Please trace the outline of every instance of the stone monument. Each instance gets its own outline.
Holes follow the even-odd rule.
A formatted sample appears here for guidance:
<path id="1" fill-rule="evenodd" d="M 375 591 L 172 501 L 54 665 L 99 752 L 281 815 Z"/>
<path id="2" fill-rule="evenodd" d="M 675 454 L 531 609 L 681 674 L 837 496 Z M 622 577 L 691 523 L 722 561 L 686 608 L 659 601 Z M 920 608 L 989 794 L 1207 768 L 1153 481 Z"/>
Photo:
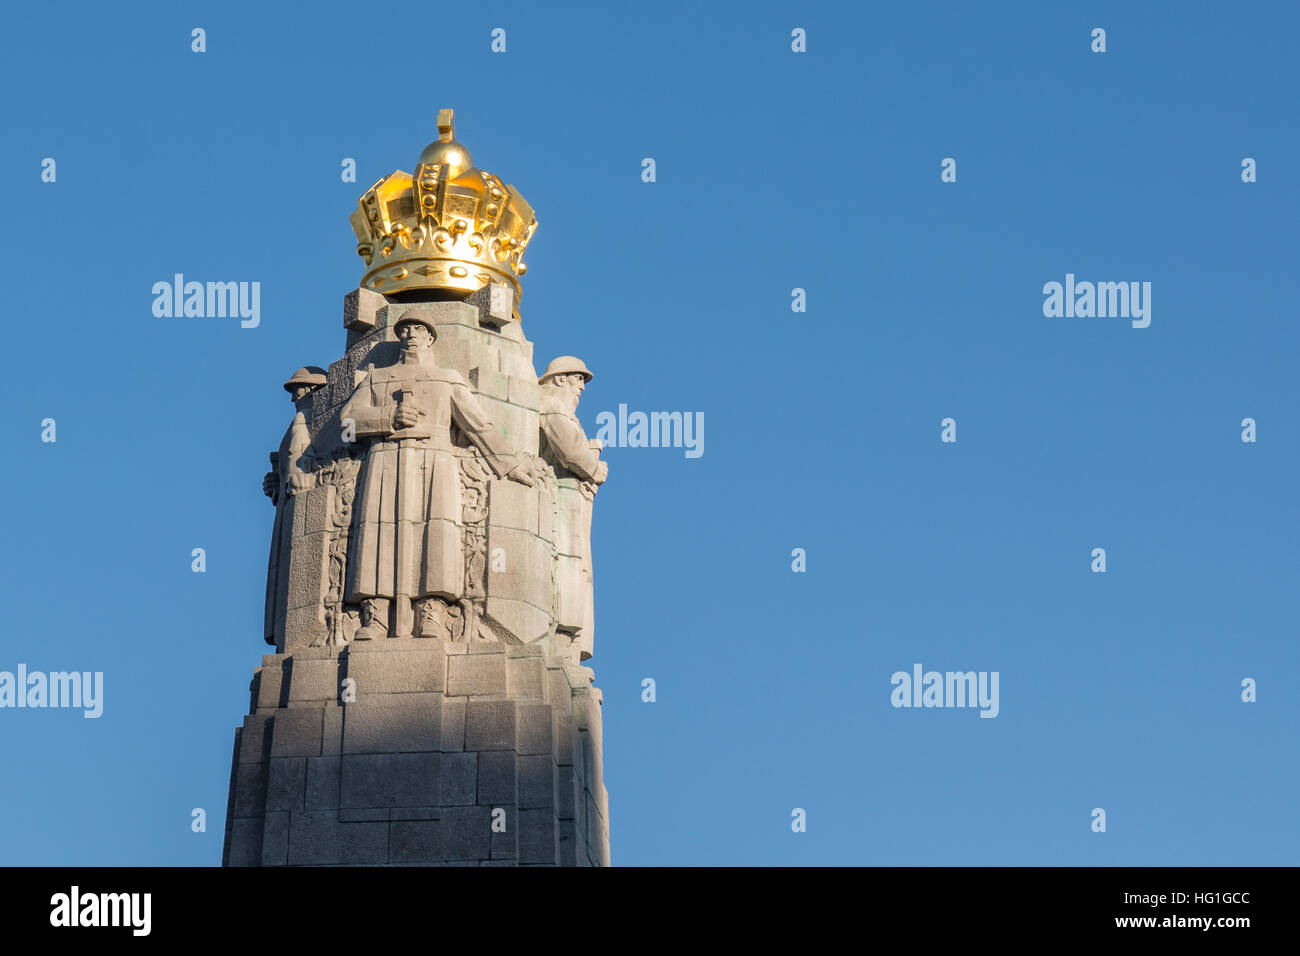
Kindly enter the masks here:
<path id="1" fill-rule="evenodd" d="M 590 535 L 592 502 L 608 471 L 598 441 L 588 441 L 575 412 L 591 373 L 577 357 L 561 356 L 538 378 L 519 310 L 524 251 L 537 226 L 533 211 L 516 189 L 476 166 L 454 135 L 452 110 L 438 115 L 439 138 L 421 152 L 413 175 L 398 170 L 367 189 L 351 219 L 365 267 L 360 286 L 344 298 L 345 352 L 327 368 L 301 367 L 285 384 L 297 409 L 263 483 L 275 508 L 266 589 L 265 640 L 275 647 L 253 674 L 249 714 L 236 731 L 222 865 L 609 865 L 609 810 L 602 772 L 601 695 L 585 662 L 593 654 L 594 616 Z"/>

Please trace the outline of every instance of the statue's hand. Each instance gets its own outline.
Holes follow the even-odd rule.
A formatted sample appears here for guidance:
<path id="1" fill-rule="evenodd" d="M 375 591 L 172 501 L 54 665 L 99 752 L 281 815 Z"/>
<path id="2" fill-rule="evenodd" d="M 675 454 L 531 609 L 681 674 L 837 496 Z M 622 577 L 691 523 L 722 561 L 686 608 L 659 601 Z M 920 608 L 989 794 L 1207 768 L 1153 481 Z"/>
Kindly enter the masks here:
<path id="1" fill-rule="evenodd" d="M 552 475 L 551 467 L 539 456 L 525 452 L 520 452 L 521 459 L 527 463 L 529 476 L 536 482 L 544 481 L 548 477 Z"/>
<path id="2" fill-rule="evenodd" d="M 507 473 L 505 477 L 528 486 L 534 486 L 534 481 L 532 462 L 525 458 Z"/>
<path id="3" fill-rule="evenodd" d="M 306 472 L 296 471 L 291 473 L 286 483 L 286 490 L 288 495 L 293 496 L 305 491 L 312 489 L 315 485 L 315 475 Z"/>
<path id="4" fill-rule="evenodd" d="M 608 462 L 602 460 L 598 462 L 593 479 L 594 483 L 598 485 L 606 481 L 609 469 Z"/>
<path id="5" fill-rule="evenodd" d="M 273 503 L 277 503 L 278 493 L 278 475 L 274 472 L 268 472 L 264 475 L 262 488 L 264 495 L 271 499 Z"/>
<path id="6" fill-rule="evenodd" d="M 395 429 L 407 428 L 418 424 L 421 416 L 419 408 L 405 403 L 399 403 L 396 409 L 394 420 L 394 425 Z"/>

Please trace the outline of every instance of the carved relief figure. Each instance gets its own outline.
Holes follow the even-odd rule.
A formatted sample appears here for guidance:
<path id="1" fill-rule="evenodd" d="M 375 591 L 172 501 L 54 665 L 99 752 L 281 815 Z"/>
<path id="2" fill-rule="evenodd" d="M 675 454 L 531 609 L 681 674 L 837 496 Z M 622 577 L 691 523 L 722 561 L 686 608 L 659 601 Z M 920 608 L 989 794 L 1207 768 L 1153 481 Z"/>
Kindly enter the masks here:
<path id="1" fill-rule="evenodd" d="M 338 646 L 348 643 L 357 628 L 358 611 L 346 608 L 344 601 L 344 588 L 351 517 L 357 476 L 362 462 L 351 458 L 340 458 L 322 467 L 316 474 L 316 488 L 333 487 L 334 493 L 329 500 L 329 541 L 327 585 L 323 601 L 327 628 L 311 646 Z"/>
<path id="2" fill-rule="evenodd" d="M 284 385 L 297 410 L 282 440 L 278 451 L 271 454 L 272 470 L 263 477 L 263 491 L 276 507 L 269 559 L 264 621 L 264 636 L 267 643 L 275 646 L 277 626 L 283 628 L 282 616 L 286 608 L 290 545 L 293 526 L 293 497 L 314 485 L 314 478 L 304 465 L 310 465 L 305 459 L 310 443 L 309 420 L 311 409 L 308 396 L 327 381 L 325 370 L 314 366 L 307 366 L 297 370 Z"/>
<path id="3" fill-rule="evenodd" d="M 588 440 L 575 412 L 585 385 L 594 377 L 581 360 L 570 355 L 554 359 L 539 380 L 540 398 L 541 457 L 556 473 L 557 628 L 574 636 L 580 661 L 592 657 L 594 641 L 594 592 L 590 538 L 592 503 L 597 487 L 606 480 L 609 464 L 599 459 L 600 440 Z"/>
<path id="4" fill-rule="evenodd" d="M 452 439 L 452 423 L 477 447 L 494 474 L 531 485 L 533 466 L 526 456 L 518 455 L 487 416 L 460 373 L 436 365 L 431 351 L 437 329 L 418 312 L 408 312 L 393 325 L 401 346 L 401 356 L 395 365 L 369 371 L 339 415 L 345 429 L 350 421 L 358 439 L 370 440 L 356 493 L 351 557 L 348 563 L 346 597 L 348 604 L 361 604 L 363 625 L 353 638 L 357 641 L 392 636 L 445 636 L 452 628 L 450 604 L 464 596 L 465 568 L 460 523 L 462 514 L 460 470 Z"/>

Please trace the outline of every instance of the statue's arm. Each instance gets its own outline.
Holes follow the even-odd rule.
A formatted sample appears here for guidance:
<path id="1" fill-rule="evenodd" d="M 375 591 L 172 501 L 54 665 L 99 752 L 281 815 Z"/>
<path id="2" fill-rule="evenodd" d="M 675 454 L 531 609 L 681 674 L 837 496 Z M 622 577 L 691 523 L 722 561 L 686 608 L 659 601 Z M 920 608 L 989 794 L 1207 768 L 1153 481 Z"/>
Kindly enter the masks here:
<path id="1" fill-rule="evenodd" d="M 304 413 L 298 412 L 292 422 L 290 428 L 289 451 L 289 459 L 287 463 L 288 474 L 300 473 L 306 470 L 303 458 L 310 446 L 311 440 Z"/>
<path id="2" fill-rule="evenodd" d="M 352 430 L 357 437 L 387 436 L 393 432 L 395 425 L 395 412 L 396 406 L 393 402 L 376 405 L 373 400 L 368 376 L 356 389 L 340 413 L 340 423 L 345 429 L 349 421 L 353 423 Z"/>
<path id="3" fill-rule="evenodd" d="M 541 427 L 552 452 L 564 467 L 583 479 L 598 482 L 603 481 L 606 469 L 595 451 L 588 446 L 587 438 L 580 425 L 571 418 L 565 415 L 544 413 L 541 417 Z"/>
<path id="4" fill-rule="evenodd" d="M 304 413 L 299 412 L 291 423 L 287 448 L 288 452 L 288 461 L 283 465 L 285 472 L 285 492 L 292 496 L 314 487 L 316 478 L 309 470 L 312 464 L 308 456 L 311 443 L 311 438 Z"/>
<path id="5" fill-rule="evenodd" d="M 520 457 L 490 419 L 467 385 L 456 383 L 452 387 L 452 397 L 451 402 L 453 418 L 461 429 L 482 452 L 489 465 L 498 477 L 504 477 L 521 464 Z"/>

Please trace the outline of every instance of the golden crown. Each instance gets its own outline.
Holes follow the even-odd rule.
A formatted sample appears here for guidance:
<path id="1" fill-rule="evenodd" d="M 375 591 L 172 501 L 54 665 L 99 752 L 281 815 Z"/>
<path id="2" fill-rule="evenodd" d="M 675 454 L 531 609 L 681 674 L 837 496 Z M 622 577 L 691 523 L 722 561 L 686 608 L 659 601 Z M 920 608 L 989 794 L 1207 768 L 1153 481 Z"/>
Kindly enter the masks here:
<path id="1" fill-rule="evenodd" d="M 538 225 L 532 209 L 513 186 L 503 185 L 495 175 L 474 167 L 469 153 L 455 138 L 453 110 L 445 108 L 438 113 L 439 139 L 426 147 L 418 158 L 414 176 L 399 170 L 375 183 L 361 198 L 350 219 L 358 240 L 357 251 L 367 266 L 360 285 L 385 294 L 417 289 L 449 289 L 472 293 L 495 281 L 510 284 L 517 304 L 520 296 L 519 277 L 527 272 L 521 256 Z"/>

